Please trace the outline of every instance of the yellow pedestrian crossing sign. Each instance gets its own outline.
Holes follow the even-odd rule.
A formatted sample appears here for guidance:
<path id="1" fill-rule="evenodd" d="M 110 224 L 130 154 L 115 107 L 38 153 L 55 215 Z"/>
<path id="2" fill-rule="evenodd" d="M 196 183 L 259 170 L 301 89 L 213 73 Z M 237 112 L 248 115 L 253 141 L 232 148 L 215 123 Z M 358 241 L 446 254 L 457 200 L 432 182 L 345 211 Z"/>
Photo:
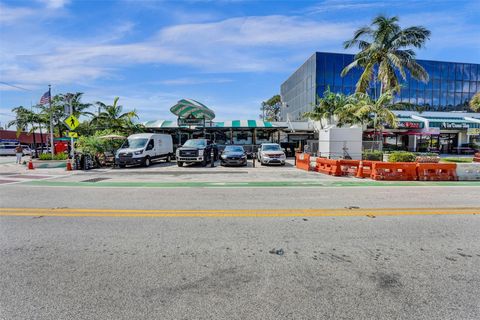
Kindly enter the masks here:
<path id="1" fill-rule="evenodd" d="M 68 126 L 70 130 L 74 130 L 78 127 L 79 123 L 78 119 L 73 115 L 71 115 L 64 121 L 67 126 Z"/>
<path id="2" fill-rule="evenodd" d="M 68 136 L 72 138 L 78 138 L 78 133 L 76 132 L 68 132 Z"/>

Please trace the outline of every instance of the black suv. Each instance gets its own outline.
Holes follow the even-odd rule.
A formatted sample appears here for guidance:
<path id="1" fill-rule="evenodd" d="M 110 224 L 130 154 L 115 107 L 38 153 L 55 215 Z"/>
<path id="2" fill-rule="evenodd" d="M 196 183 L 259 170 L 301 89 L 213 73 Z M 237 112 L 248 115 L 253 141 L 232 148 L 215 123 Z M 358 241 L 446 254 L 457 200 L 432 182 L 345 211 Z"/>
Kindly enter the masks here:
<path id="1" fill-rule="evenodd" d="M 218 147 L 209 140 L 205 139 L 190 139 L 185 142 L 183 146 L 177 148 L 176 152 L 177 166 L 182 167 L 184 163 L 200 163 L 205 167 L 212 159 L 212 149 L 213 151 L 214 162 L 218 160 Z"/>

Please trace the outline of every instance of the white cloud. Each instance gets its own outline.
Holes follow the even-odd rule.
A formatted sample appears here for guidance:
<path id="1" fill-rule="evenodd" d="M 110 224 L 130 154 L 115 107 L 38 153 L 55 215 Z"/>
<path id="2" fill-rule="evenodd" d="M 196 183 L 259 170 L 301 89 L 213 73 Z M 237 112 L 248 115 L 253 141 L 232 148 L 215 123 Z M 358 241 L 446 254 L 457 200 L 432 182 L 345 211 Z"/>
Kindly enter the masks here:
<path id="1" fill-rule="evenodd" d="M 1 54 L 5 61 L 0 67 L 4 78 L 10 81 L 29 83 L 46 83 L 44 82 L 70 83 L 111 76 L 119 66 L 154 63 L 161 64 L 186 65 L 205 72 L 251 72 L 276 71 L 291 67 L 292 62 L 297 65 L 298 60 L 292 61 L 283 55 L 288 50 L 290 56 L 297 51 L 311 51 L 320 44 L 325 43 L 325 49 L 349 35 L 353 29 L 351 25 L 343 23 L 333 23 L 310 20 L 300 17 L 277 16 L 279 15 L 224 19 L 218 22 L 187 24 L 172 26 L 161 29 L 152 37 L 144 41 L 116 44 L 111 42 L 131 31 L 134 25 L 128 23 L 111 31 L 112 35 L 105 34 L 99 39 L 68 39 L 52 37 L 37 33 L 26 37 L 22 44 L 6 41 L 7 50 Z M 42 51 L 36 47 L 36 43 L 41 43 Z"/>
<path id="2" fill-rule="evenodd" d="M 48 8 L 55 9 L 59 9 L 64 7 L 71 2 L 69 1 L 71 0 L 38 0 L 42 3 Z"/>
<path id="3" fill-rule="evenodd" d="M 21 20 L 31 16 L 35 13 L 35 10 L 31 8 L 23 7 L 13 7 L 7 6 L 1 3 L 0 4 L 0 23 L 3 24 L 11 24 L 19 20 Z"/>
<path id="4" fill-rule="evenodd" d="M 194 85 L 205 84 L 209 84 L 218 83 L 216 84 L 224 83 L 228 83 L 233 81 L 234 80 L 223 78 L 179 78 L 175 79 L 170 79 L 159 81 L 158 82 L 159 84 L 170 85 Z"/>

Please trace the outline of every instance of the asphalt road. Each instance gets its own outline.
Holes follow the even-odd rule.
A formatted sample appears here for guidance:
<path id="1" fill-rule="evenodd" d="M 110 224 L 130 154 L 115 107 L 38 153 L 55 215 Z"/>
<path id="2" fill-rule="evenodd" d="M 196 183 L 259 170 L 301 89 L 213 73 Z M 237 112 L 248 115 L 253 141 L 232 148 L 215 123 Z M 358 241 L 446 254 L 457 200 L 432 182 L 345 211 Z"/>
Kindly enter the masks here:
<path id="1" fill-rule="evenodd" d="M 480 319 L 480 206 L 478 187 L 448 187 L 254 188 L 250 189 L 218 188 L 62 188 L 38 187 L 19 184 L 0 186 L 0 296 L 0 319 L 290 319 Z M 155 209 L 175 216 L 146 216 L 137 211 L 124 212 L 119 209 Z M 359 213 L 352 216 L 340 216 L 339 211 L 324 208 L 346 208 L 345 212 Z M 220 212 L 236 209 L 242 217 L 231 217 Z M 180 210 L 188 210 L 199 217 L 185 217 Z M 307 209 L 331 214 L 306 215 Z M 425 208 L 416 213 L 398 208 Z M 455 207 L 471 207 L 467 215 Z M 289 209 L 281 216 L 274 209 Z M 27 216 L 12 216 L 23 211 Z M 112 216 L 121 211 L 125 216 Z M 39 209 L 7 209 L 26 207 Z"/>

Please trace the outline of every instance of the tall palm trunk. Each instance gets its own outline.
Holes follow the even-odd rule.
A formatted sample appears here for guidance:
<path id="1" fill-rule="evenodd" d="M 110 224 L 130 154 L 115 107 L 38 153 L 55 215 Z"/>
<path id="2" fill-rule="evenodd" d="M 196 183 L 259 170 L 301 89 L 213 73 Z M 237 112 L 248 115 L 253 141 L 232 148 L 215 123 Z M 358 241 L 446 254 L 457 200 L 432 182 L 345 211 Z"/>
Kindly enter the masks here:
<path id="1" fill-rule="evenodd" d="M 40 134 L 41 144 L 40 154 L 44 153 L 43 152 L 43 149 L 44 143 L 42 129 L 42 124 L 41 122 L 37 123 L 39 124 L 39 130 Z M 38 158 L 37 148 L 36 150 L 36 155 Z"/>

